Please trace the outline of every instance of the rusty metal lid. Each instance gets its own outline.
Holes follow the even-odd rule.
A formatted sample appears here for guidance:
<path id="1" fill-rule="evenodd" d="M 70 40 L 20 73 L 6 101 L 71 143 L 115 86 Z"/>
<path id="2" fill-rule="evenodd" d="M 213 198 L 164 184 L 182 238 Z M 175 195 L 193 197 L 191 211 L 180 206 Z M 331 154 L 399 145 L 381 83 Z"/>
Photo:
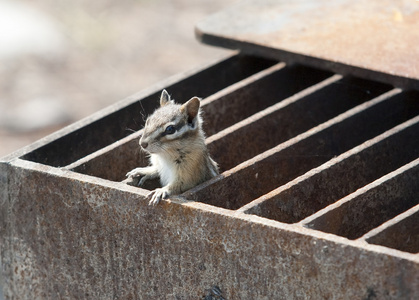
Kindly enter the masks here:
<path id="1" fill-rule="evenodd" d="M 282 1 L 278 0 L 246 0 L 238 3 L 230 8 L 211 16 L 196 25 L 196 35 L 203 43 L 241 50 L 246 53 L 278 59 L 287 62 L 298 62 L 332 70 L 336 72 L 347 73 L 392 83 L 397 86 L 419 88 L 419 0 L 339 0 L 335 1 L 317 0 Z"/>

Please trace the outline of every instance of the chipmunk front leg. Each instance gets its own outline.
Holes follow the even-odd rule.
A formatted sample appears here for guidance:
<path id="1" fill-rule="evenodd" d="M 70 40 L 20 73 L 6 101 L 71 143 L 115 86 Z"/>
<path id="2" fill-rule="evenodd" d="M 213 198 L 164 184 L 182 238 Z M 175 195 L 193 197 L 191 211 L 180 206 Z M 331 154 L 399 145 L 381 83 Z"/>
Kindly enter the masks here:
<path id="1" fill-rule="evenodd" d="M 136 168 L 126 174 L 127 177 L 142 177 L 139 182 L 137 186 L 141 186 L 148 180 L 157 178 L 159 175 L 157 169 L 153 166 L 148 166 L 150 167 Z"/>

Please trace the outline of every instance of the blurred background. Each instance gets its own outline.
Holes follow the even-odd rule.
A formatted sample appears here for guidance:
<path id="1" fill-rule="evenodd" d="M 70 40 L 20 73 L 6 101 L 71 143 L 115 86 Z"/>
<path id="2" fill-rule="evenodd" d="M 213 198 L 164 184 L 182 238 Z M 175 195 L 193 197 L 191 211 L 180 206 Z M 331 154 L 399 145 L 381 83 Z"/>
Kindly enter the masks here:
<path id="1" fill-rule="evenodd" d="M 195 39 L 194 26 L 197 22 L 209 15 L 232 5 L 236 0 L 71 0 L 0 0 L 0 158 L 64 126 L 72 123 L 172 75 L 186 71 L 227 55 L 229 51 L 202 45 Z"/>

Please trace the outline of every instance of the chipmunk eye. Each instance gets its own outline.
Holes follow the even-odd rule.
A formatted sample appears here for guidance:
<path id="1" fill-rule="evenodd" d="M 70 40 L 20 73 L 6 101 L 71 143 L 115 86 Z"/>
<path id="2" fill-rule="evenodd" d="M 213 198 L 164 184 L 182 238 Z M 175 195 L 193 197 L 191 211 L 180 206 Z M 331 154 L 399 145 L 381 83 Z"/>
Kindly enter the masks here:
<path id="1" fill-rule="evenodd" d="M 170 135 L 171 134 L 175 133 L 176 129 L 175 126 L 171 125 L 170 125 L 166 127 L 165 132 L 165 133 Z"/>

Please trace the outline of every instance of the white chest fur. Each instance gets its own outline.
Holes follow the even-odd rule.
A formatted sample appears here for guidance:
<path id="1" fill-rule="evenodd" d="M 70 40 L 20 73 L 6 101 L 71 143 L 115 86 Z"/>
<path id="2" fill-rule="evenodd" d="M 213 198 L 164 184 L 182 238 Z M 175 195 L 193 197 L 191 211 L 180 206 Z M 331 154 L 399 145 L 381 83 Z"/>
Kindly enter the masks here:
<path id="1" fill-rule="evenodd" d="M 165 186 L 169 184 L 174 182 L 176 179 L 176 168 L 174 164 L 171 160 L 168 160 L 163 157 L 159 155 L 153 154 L 151 154 L 150 160 L 152 165 L 156 167 L 160 177 L 160 179 L 162 186 Z"/>

